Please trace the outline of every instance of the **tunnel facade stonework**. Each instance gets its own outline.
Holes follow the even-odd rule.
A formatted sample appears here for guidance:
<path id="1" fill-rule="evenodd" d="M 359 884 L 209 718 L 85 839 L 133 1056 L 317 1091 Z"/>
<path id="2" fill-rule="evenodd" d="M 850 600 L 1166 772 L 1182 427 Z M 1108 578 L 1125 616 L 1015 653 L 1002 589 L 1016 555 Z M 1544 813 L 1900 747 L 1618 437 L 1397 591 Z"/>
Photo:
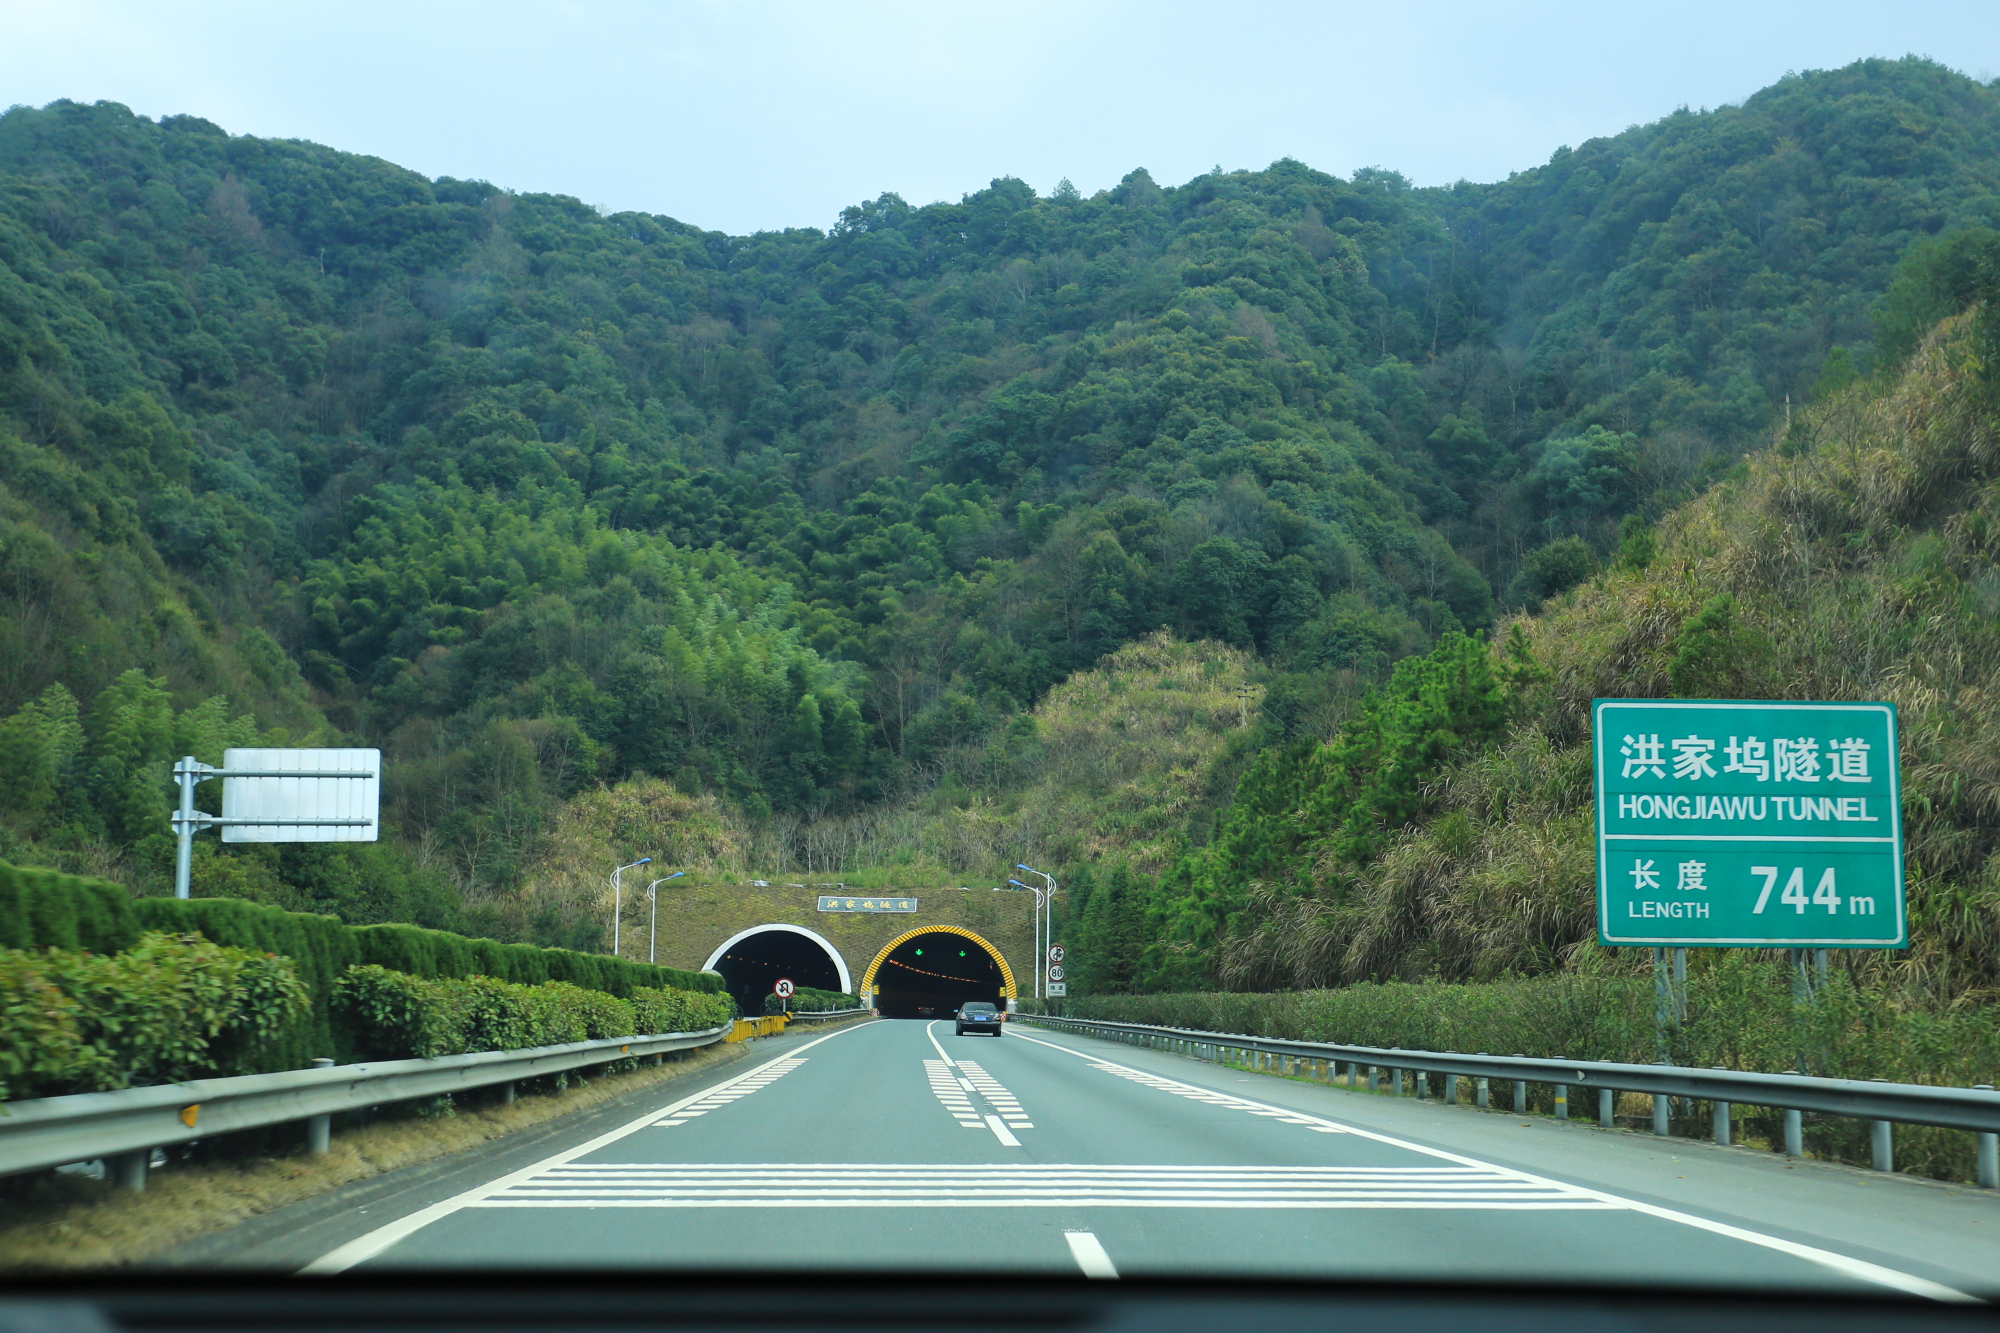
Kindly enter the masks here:
<path id="1" fill-rule="evenodd" d="M 768 925 L 788 925 L 811 931 L 835 947 L 856 987 L 880 953 L 911 930 L 948 926 L 970 932 L 997 949 L 1021 994 L 1032 994 L 1035 949 L 1031 894 L 1017 891 L 994 892 L 985 887 L 858 890 L 834 883 L 805 885 L 774 883 L 766 888 L 752 885 L 698 885 L 659 896 L 659 963 L 676 967 L 700 970 L 719 946 L 742 932 Z M 817 908 L 821 895 L 839 895 L 843 899 L 916 898 L 916 912 L 821 912 Z"/>

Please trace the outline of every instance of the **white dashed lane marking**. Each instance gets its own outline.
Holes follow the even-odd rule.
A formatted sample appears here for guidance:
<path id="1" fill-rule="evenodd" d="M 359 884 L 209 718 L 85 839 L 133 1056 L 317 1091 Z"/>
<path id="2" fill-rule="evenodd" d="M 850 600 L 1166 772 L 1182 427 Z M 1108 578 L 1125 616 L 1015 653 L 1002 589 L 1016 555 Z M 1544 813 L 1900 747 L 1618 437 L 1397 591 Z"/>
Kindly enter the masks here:
<path id="1" fill-rule="evenodd" d="M 803 1057 L 778 1060 L 761 1071 L 731 1082 L 703 1097 L 680 1108 L 671 1117 L 655 1122 L 655 1127 L 674 1127 L 686 1123 L 689 1119 L 733 1103 L 770 1084 L 804 1063 Z"/>

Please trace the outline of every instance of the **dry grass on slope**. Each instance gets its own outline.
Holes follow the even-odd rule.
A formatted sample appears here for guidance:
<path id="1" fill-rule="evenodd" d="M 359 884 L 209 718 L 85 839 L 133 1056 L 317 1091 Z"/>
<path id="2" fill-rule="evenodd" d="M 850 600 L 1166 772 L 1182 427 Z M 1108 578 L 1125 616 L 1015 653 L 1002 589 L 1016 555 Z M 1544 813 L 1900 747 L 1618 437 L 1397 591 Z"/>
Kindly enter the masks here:
<path id="1" fill-rule="evenodd" d="M 579 794 L 560 808 L 533 861 L 524 868 L 521 887 L 468 900 L 467 908 L 481 927 L 503 938 L 570 938 L 578 922 L 595 932 L 608 919 L 611 905 L 610 868 L 640 856 L 653 855 L 655 864 L 696 873 L 740 876 L 744 868 L 744 833 L 735 817 L 713 796 L 691 797 L 657 778 L 641 778 Z M 646 879 L 625 876 L 627 911 L 640 912 Z M 593 936 L 583 947 L 603 947 Z"/>
<path id="2" fill-rule="evenodd" d="M 1125 859 L 1144 872 L 1159 872 L 1199 804 L 1209 798 L 1211 771 L 1243 724 L 1237 689 L 1249 680 L 1252 662 L 1248 653 L 1213 642 L 1181 642 L 1162 632 L 1127 646 L 1052 690 L 1034 714 L 1043 757 L 1036 773 L 1011 801 L 1016 818 L 1036 824 L 1050 860 L 1072 863 Z"/>

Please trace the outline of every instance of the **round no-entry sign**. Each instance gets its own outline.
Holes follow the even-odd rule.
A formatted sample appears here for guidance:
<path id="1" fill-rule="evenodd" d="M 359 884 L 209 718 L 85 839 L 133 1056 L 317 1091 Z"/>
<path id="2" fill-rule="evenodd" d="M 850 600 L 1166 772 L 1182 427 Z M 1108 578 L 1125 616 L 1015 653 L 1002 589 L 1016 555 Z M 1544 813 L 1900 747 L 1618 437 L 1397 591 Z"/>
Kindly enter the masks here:
<path id="1" fill-rule="evenodd" d="M 787 978 L 779 978 L 774 985 L 774 994 L 781 998 L 791 998 L 795 993 L 796 988 L 793 981 Z"/>

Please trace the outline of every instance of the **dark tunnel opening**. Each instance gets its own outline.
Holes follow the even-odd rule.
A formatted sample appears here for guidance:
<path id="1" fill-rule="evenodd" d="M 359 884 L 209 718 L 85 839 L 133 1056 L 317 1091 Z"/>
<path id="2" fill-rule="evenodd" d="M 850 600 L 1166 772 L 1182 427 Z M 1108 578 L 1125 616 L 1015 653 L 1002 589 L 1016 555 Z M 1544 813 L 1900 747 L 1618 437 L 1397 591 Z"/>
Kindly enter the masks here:
<path id="1" fill-rule="evenodd" d="M 799 986 L 837 992 L 842 989 L 837 965 L 825 948 L 808 936 L 782 929 L 764 929 L 735 942 L 715 965 L 743 1014 L 750 1016 L 760 1015 L 777 979 L 788 978 Z"/>
<path id="2" fill-rule="evenodd" d="M 885 1017 L 939 1019 L 952 1015 L 964 1002 L 987 1001 L 1005 1009 L 1004 978 L 998 963 L 981 943 L 961 935 L 942 931 L 920 934 L 898 945 L 882 962 L 875 973 L 876 1006 Z"/>

